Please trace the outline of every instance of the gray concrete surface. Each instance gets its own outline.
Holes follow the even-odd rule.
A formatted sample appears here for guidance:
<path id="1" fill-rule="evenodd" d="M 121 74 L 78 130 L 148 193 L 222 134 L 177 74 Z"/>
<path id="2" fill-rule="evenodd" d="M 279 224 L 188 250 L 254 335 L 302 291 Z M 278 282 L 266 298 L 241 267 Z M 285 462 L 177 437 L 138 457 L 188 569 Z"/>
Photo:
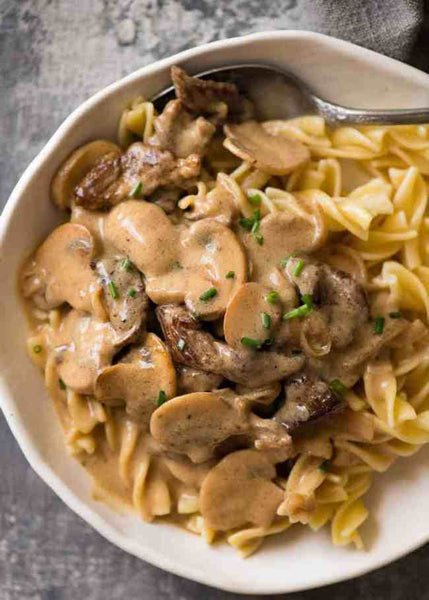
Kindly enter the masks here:
<path id="1" fill-rule="evenodd" d="M 4 204 L 19 175 L 70 111 L 95 91 L 142 65 L 189 47 L 216 39 L 272 28 L 315 28 L 312 7 L 325 0 L 120 0 L 0 0 L 0 208 Z M 240 597 L 204 587 L 163 572 L 122 552 L 107 542 L 63 505 L 29 468 L 5 423 L 0 416 L 0 600 L 101 600 L 139 598 L 150 600 L 232 600 Z M 428 546 L 385 568 L 356 580 L 322 589 L 288 596 L 291 600 L 429 600 Z M 398 46 L 397 52 L 414 65 L 429 71 L 429 32 L 426 24 L 414 45 Z M 332 31 L 328 22 L 317 28 L 340 37 L 342 31 Z"/>

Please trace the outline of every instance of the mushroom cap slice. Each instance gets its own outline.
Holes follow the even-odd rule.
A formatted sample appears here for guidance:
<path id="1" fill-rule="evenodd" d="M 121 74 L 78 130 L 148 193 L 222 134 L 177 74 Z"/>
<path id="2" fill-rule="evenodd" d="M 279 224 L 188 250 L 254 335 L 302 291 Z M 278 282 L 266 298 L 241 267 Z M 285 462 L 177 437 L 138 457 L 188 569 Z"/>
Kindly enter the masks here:
<path id="1" fill-rule="evenodd" d="M 197 392 L 177 397 L 166 403 L 156 410 L 151 419 L 150 428 L 152 436 L 168 451 L 188 455 L 193 462 L 203 462 L 212 456 L 214 448 L 224 440 L 234 435 L 247 432 L 249 428 L 246 417 L 241 411 L 237 410 L 227 396 L 208 392 Z"/>
<path id="2" fill-rule="evenodd" d="M 146 291 L 151 300 L 158 304 L 184 302 L 191 311 L 198 312 L 203 319 L 212 320 L 223 314 L 234 291 L 246 280 L 246 258 L 240 242 L 230 229 L 212 219 L 205 219 L 194 224 L 188 229 L 183 229 L 173 225 L 161 208 L 150 203 L 142 201 L 126 201 L 112 210 L 106 222 L 106 239 L 125 255 L 146 275 Z M 208 290 L 215 287 L 215 295 L 204 301 L 199 298 Z M 232 269 L 236 275 L 230 280 L 225 276 Z"/>
<path id="3" fill-rule="evenodd" d="M 253 282 L 249 282 L 242 285 L 232 298 L 227 308 L 224 319 L 224 333 L 226 342 L 231 346 L 235 348 L 243 348 L 242 338 L 250 338 L 261 342 L 261 344 L 267 339 L 271 338 L 280 320 L 281 314 L 281 305 L 278 303 L 270 303 L 266 301 L 266 296 L 271 290 L 260 284 Z"/>
<path id="4" fill-rule="evenodd" d="M 94 383 L 100 370 L 109 365 L 118 349 L 116 333 L 110 323 L 103 322 L 95 317 L 81 311 L 71 310 L 61 322 L 60 326 L 54 337 L 54 349 L 58 374 L 66 386 L 82 394 L 92 394 L 94 390 Z"/>
<path id="5" fill-rule="evenodd" d="M 240 124 L 229 124 L 224 126 L 224 131 L 227 138 L 224 142 L 224 146 L 235 155 L 249 162 L 257 168 L 271 175 L 285 175 L 295 170 L 310 159 L 310 150 L 300 142 L 281 136 L 272 135 L 265 130 L 261 124 L 255 121 L 247 121 Z"/>
<path id="6" fill-rule="evenodd" d="M 168 399 L 175 396 L 176 390 L 176 374 L 168 352 L 161 340 L 154 333 L 149 333 L 142 348 L 134 349 L 127 359 L 133 362 L 122 362 L 106 368 L 98 375 L 95 385 L 95 397 L 102 403 L 114 406 L 125 403 L 126 412 L 132 420 L 141 425 L 144 429 L 148 429 L 149 422 L 152 414 L 157 407 L 159 392 L 163 391 Z"/>
<path id="7" fill-rule="evenodd" d="M 148 311 L 148 301 L 143 280 L 139 271 L 127 259 L 107 258 L 97 263 L 97 269 L 100 275 L 104 291 L 104 301 L 109 315 L 109 319 L 119 337 L 121 343 L 131 342 L 138 336 L 146 322 Z M 109 287 L 113 284 L 114 288 Z"/>
<path id="8" fill-rule="evenodd" d="M 53 308 L 67 301 L 74 309 L 92 312 L 92 300 L 94 293 L 102 289 L 91 266 L 95 251 L 93 237 L 83 225 L 67 223 L 56 228 L 48 237 L 39 248 L 29 266 L 24 272 L 24 296 L 34 295 L 34 301 L 44 308 Z"/>
<path id="9" fill-rule="evenodd" d="M 119 157 L 122 153 L 119 147 L 115 144 L 106 140 L 96 140 L 85 145 L 74 151 L 63 163 L 53 179 L 51 186 L 51 196 L 54 203 L 61 208 L 69 208 L 74 197 L 74 191 L 77 185 L 100 160 L 107 155 Z"/>
<path id="10" fill-rule="evenodd" d="M 268 527 L 274 519 L 278 507 L 283 500 L 284 494 L 282 490 L 272 482 L 276 475 L 275 468 L 263 454 L 254 450 L 241 450 L 228 455 L 224 458 L 209 472 L 202 485 L 200 495 L 201 512 L 206 524 L 215 530 L 226 531 L 249 524 L 261 527 Z"/>

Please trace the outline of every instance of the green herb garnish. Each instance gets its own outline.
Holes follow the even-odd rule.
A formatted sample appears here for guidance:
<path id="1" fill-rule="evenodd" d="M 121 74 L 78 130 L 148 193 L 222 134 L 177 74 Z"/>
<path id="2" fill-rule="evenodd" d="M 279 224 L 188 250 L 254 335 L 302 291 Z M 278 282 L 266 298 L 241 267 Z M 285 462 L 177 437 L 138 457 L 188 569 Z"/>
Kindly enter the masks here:
<path id="1" fill-rule="evenodd" d="M 257 233 L 253 235 L 257 243 L 261 246 L 262 246 L 264 242 L 264 238 L 261 233 Z"/>
<path id="2" fill-rule="evenodd" d="M 311 309 L 313 309 L 314 308 L 312 296 L 307 294 L 305 294 L 302 296 L 302 300 L 306 306 L 307 306 Z"/>
<path id="3" fill-rule="evenodd" d="M 178 270 L 183 269 L 183 267 L 180 262 L 176 261 L 172 263 L 172 268 Z"/>
<path id="4" fill-rule="evenodd" d="M 297 277 L 301 274 L 303 270 L 305 265 L 305 261 L 303 259 L 299 259 L 293 271 L 293 275 L 296 277 Z"/>
<path id="5" fill-rule="evenodd" d="M 261 315 L 261 319 L 263 328 L 268 329 L 270 329 L 272 324 L 272 320 L 270 315 L 264 312 L 262 312 Z"/>
<path id="6" fill-rule="evenodd" d="M 251 218 L 241 218 L 239 221 L 239 225 L 245 229 L 250 232 L 253 226 L 254 222 L 255 221 Z"/>
<path id="7" fill-rule="evenodd" d="M 329 472 L 329 462 L 326 458 L 319 466 L 319 470 L 325 473 Z"/>
<path id="8" fill-rule="evenodd" d="M 385 318 L 380 316 L 381 317 L 376 317 L 374 320 L 373 332 L 380 335 L 383 333 L 384 329 Z"/>
<path id="9" fill-rule="evenodd" d="M 228 279 L 233 279 L 235 276 L 235 272 L 233 271 L 228 271 L 228 272 L 225 277 Z"/>
<path id="10" fill-rule="evenodd" d="M 121 266 L 124 270 L 129 271 L 129 272 L 133 270 L 133 266 L 131 262 L 128 258 L 126 258 L 122 261 Z"/>
<path id="11" fill-rule="evenodd" d="M 143 186 L 141 181 L 139 181 L 134 187 L 129 194 L 129 197 L 136 198 L 140 196 Z"/>
<path id="12" fill-rule="evenodd" d="M 331 381 L 330 386 L 331 389 L 336 393 L 341 396 L 347 391 L 347 387 L 338 379 L 334 379 L 336 380 Z"/>
<path id="13" fill-rule="evenodd" d="M 202 294 L 200 295 L 200 299 L 202 302 L 206 302 L 210 300 L 215 297 L 218 293 L 217 289 L 213 287 L 207 290 Z"/>
<path id="14" fill-rule="evenodd" d="M 245 346 L 258 349 L 262 347 L 263 343 L 259 340 L 254 340 L 256 339 L 246 337 L 242 337 L 241 339 L 241 343 Z"/>
<path id="15" fill-rule="evenodd" d="M 278 292 L 276 291 L 271 291 L 265 296 L 265 300 L 270 303 L 272 304 L 277 303 L 280 297 Z"/>
<path id="16" fill-rule="evenodd" d="M 108 284 L 108 288 L 113 299 L 117 299 L 119 298 L 119 294 L 115 284 L 112 280 Z"/>
<path id="17" fill-rule="evenodd" d="M 296 318 L 300 318 L 305 316 L 310 313 L 312 309 L 306 304 L 303 305 L 289 311 L 285 314 L 283 316 L 283 320 L 285 321 Z"/>
<path id="18" fill-rule="evenodd" d="M 177 348 L 182 351 L 185 347 L 186 343 L 184 339 L 182 338 L 180 338 L 177 344 Z"/>
<path id="19" fill-rule="evenodd" d="M 137 293 L 135 289 L 136 288 L 131 287 L 128 291 L 127 295 L 133 298 L 135 297 Z"/>
<path id="20" fill-rule="evenodd" d="M 41 353 L 43 348 L 42 347 L 41 345 L 34 345 L 33 348 L 33 352 L 37 354 Z"/>
<path id="21" fill-rule="evenodd" d="M 58 381 L 59 382 L 59 386 L 61 390 L 66 390 L 66 386 L 64 382 L 60 377 Z"/>
<path id="22" fill-rule="evenodd" d="M 258 194 L 253 194 L 248 197 L 248 202 L 254 206 L 257 206 L 261 204 L 262 200 L 261 196 Z"/>
<path id="23" fill-rule="evenodd" d="M 157 406 L 159 407 L 164 404 L 167 400 L 167 396 L 164 390 L 160 390 L 158 396 L 157 402 Z"/>
<path id="24" fill-rule="evenodd" d="M 389 312 L 389 317 L 393 319 L 397 319 L 402 318 L 402 313 L 399 311 Z"/>

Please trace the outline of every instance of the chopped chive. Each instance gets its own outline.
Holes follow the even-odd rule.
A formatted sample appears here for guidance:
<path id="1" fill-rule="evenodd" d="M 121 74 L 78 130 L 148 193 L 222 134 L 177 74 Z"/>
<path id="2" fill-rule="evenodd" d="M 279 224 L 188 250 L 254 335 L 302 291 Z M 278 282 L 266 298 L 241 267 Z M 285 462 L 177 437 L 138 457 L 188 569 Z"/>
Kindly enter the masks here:
<path id="1" fill-rule="evenodd" d="M 302 354 L 302 350 L 298 348 L 293 348 L 291 351 L 292 356 L 297 356 Z"/>
<path id="2" fill-rule="evenodd" d="M 272 324 L 272 320 L 270 315 L 264 312 L 262 312 L 261 315 L 261 319 L 263 328 L 268 329 L 270 329 Z"/>
<path id="3" fill-rule="evenodd" d="M 329 472 L 329 462 L 326 458 L 319 466 L 319 470 L 325 473 Z"/>
<path id="4" fill-rule="evenodd" d="M 225 277 L 228 279 L 233 279 L 235 276 L 235 272 L 233 271 L 228 271 Z"/>
<path id="5" fill-rule="evenodd" d="M 177 269 L 178 270 L 183 269 L 183 267 L 180 262 L 176 261 L 172 263 L 172 267 L 173 269 Z"/>
<path id="6" fill-rule="evenodd" d="M 296 257 L 297 255 L 296 253 L 292 253 L 288 255 L 285 258 L 280 261 L 280 265 L 284 267 L 286 267 L 288 262 L 290 258 Z"/>
<path id="7" fill-rule="evenodd" d="M 241 343 L 245 346 L 254 348 L 259 349 L 264 344 L 260 340 L 256 340 L 252 338 L 244 337 L 241 338 Z"/>
<path id="8" fill-rule="evenodd" d="M 167 396 L 164 390 L 160 390 L 158 396 L 157 402 L 157 406 L 159 407 L 167 401 Z"/>
<path id="9" fill-rule="evenodd" d="M 278 302 L 278 301 L 280 297 L 278 292 L 276 291 L 271 291 L 265 296 L 265 300 L 270 303 L 273 303 L 271 304 Z"/>
<path id="10" fill-rule="evenodd" d="M 180 338 L 177 344 L 177 348 L 182 351 L 185 347 L 186 343 L 184 339 L 182 338 Z"/>
<path id="11" fill-rule="evenodd" d="M 294 318 L 298 318 L 306 316 L 310 311 L 311 313 L 311 308 L 307 305 L 305 304 L 289 311 L 283 315 L 283 320 L 286 321 Z"/>
<path id="12" fill-rule="evenodd" d="M 305 265 L 305 261 L 302 259 L 300 259 L 298 260 L 293 272 L 293 275 L 297 277 L 298 276 L 302 273 L 303 270 Z"/>
<path id="13" fill-rule="evenodd" d="M 338 379 L 334 379 L 330 384 L 330 388 L 336 393 L 340 395 L 345 394 L 343 393 L 347 391 L 347 387 Z"/>
<path id="14" fill-rule="evenodd" d="M 253 194 L 248 197 L 248 202 L 254 206 L 257 206 L 261 204 L 262 200 L 261 196 L 258 194 Z"/>
<path id="15" fill-rule="evenodd" d="M 399 311 L 389 312 L 389 317 L 393 319 L 397 319 L 402 318 L 402 313 Z"/>
<path id="16" fill-rule="evenodd" d="M 213 287 L 207 290 L 202 294 L 200 295 L 200 299 L 202 302 L 206 302 L 210 300 L 215 297 L 218 293 L 217 289 Z"/>
<path id="17" fill-rule="evenodd" d="M 108 287 L 111 295 L 113 299 L 117 299 L 119 298 L 119 294 L 115 284 L 112 280 L 108 283 Z"/>
<path id="18" fill-rule="evenodd" d="M 59 386 L 61 390 L 66 390 L 66 386 L 64 382 L 60 377 L 58 381 L 59 382 Z"/>
<path id="19" fill-rule="evenodd" d="M 264 242 L 264 237 L 259 233 L 255 233 L 257 234 L 254 234 L 255 239 L 257 243 L 261 246 L 262 246 Z"/>
<path id="20" fill-rule="evenodd" d="M 376 317 L 374 320 L 373 332 L 380 335 L 382 334 L 384 330 L 384 326 L 385 318 L 380 316 L 381 317 Z"/>
<path id="21" fill-rule="evenodd" d="M 133 270 L 133 266 L 131 262 L 128 258 L 126 258 L 122 261 L 121 265 L 123 269 L 127 271 L 131 271 Z"/>
<path id="22" fill-rule="evenodd" d="M 250 232 L 253 226 L 254 222 L 254 220 L 250 218 L 241 218 L 239 221 L 239 225 L 245 229 Z"/>
<path id="23" fill-rule="evenodd" d="M 304 294 L 302 297 L 302 299 L 305 305 L 312 309 L 314 308 L 312 297 L 312 296 L 308 294 Z"/>
<path id="24" fill-rule="evenodd" d="M 137 293 L 135 289 L 136 288 L 131 287 L 128 291 L 127 295 L 133 298 L 135 297 Z"/>
<path id="25" fill-rule="evenodd" d="M 33 348 L 33 352 L 37 354 L 41 353 L 43 348 L 42 347 L 41 345 L 34 345 Z"/>
<path id="26" fill-rule="evenodd" d="M 139 197 L 143 187 L 141 181 L 139 181 L 134 187 L 129 194 L 129 197 L 135 198 Z"/>
<path id="27" fill-rule="evenodd" d="M 259 230 L 260 225 L 260 221 L 258 220 L 254 220 L 251 230 L 252 235 L 253 234 L 256 234 Z"/>
<path id="28" fill-rule="evenodd" d="M 254 221 L 260 221 L 261 219 L 261 213 L 259 209 L 257 209 L 253 211 L 253 217 Z"/>

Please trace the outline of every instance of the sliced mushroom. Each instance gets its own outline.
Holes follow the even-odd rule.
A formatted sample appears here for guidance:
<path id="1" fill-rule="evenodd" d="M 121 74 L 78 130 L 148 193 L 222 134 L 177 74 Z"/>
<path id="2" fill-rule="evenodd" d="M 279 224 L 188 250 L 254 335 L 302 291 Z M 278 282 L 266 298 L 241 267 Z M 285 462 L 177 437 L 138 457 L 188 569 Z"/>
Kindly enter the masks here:
<path id="1" fill-rule="evenodd" d="M 176 390 L 176 378 L 175 371 L 168 352 L 161 340 L 154 333 L 148 333 L 143 346 L 133 351 L 126 360 L 131 362 L 122 362 L 106 368 L 99 374 L 95 383 L 95 396 L 97 400 L 107 405 L 117 406 L 125 403 L 126 411 L 131 419 L 147 430 L 152 413 L 157 409 L 160 391 L 165 395 L 166 399 L 174 397 Z"/>
<path id="2" fill-rule="evenodd" d="M 238 436 L 246 436 L 247 444 L 262 450 L 280 452 L 285 459 L 290 453 L 291 449 L 290 438 L 278 424 L 270 420 L 261 419 L 251 413 L 250 406 L 231 390 L 225 389 L 215 393 L 205 392 L 193 393 L 177 397 L 162 406 L 153 414 L 150 427 L 152 436 L 167 451 L 186 455 L 195 463 L 203 462 L 210 458 L 221 443 L 230 438 Z"/>
<path id="3" fill-rule="evenodd" d="M 230 380 L 251 387 L 259 387 L 282 379 L 297 371 L 303 366 L 304 360 L 302 356 L 291 357 L 271 351 L 246 349 L 238 350 L 214 339 L 210 333 L 201 330 L 201 323 L 194 318 L 185 308 L 175 305 L 165 305 L 157 307 L 156 312 L 161 324 L 167 345 L 175 362 L 213 373 L 217 373 Z M 179 339 L 184 341 L 179 345 Z"/>
<path id="4" fill-rule="evenodd" d="M 173 153 L 177 158 L 186 158 L 191 154 L 204 155 L 211 139 L 215 132 L 215 126 L 203 117 L 194 117 L 186 110 L 183 104 L 180 100 L 172 100 L 167 104 L 162 113 L 154 120 L 155 136 L 151 141 L 156 145 Z"/>
<path id="5" fill-rule="evenodd" d="M 70 222 L 86 227 L 91 234 L 96 245 L 99 249 L 103 246 L 104 251 L 106 251 L 106 247 L 105 243 L 104 234 L 105 221 L 107 217 L 108 213 L 104 211 L 90 211 L 81 206 L 76 206 L 74 202 L 71 205 L 71 211 Z"/>
<path id="6" fill-rule="evenodd" d="M 95 317 L 81 311 L 71 310 L 61 321 L 60 327 L 54 336 L 53 345 L 58 375 L 65 385 L 75 391 L 84 394 L 92 394 L 94 390 L 94 384 L 98 374 L 102 369 L 111 363 L 114 355 L 119 350 L 116 333 L 110 323 L 103 322 Z"/>
<path id="7" fill-rule="evenodd" d="M 137 142 L 130 146 L 121 157 L 107 155 L 86 174 L 76 187 L 74 200 L 76 204 L 81 205 L 91 210 L 95 210 L 113 206 L 129 198 L 132 193 L 142 197 L 150 196 L 158 187 L 175 186 L 186 189 L 191 186 L 200 171 L 200 156 L 192 154 L 185 158 L 176 159 L 171 152 L 151 145 Z"/>
<path id="8" fill-rule="evenodd" d="M 256 388 L 250 388 L 244 385 L 236 385 L 236 392 L 253 407 L 253 405 L 260 406 L 268 406 L 274 402 L 281 392 L 282 388 L 280 382 L 275 382 Z"/>
<path id="9" fill-rule="evenodd" d="M 39 308 L 47 309 L 54 308 L 66 302 L 76 309 L 91 312 L 93 304 L 94 295 L 101 290 L 97 277 L 91 267 L 95 251 L 93 238 L 89 231 L 82 225 L 67 223 L 56 228 L 48 237 L 39 248 L 23 274 L 23 292 L 25 297 L 31 296 Z"/>
<path id="10" fill-rule="evenodd" d="M 281 267 L 282 261 L 289 255 L 300 252 L 311 253 L 317 250 L 324 244 L 327 232 L 323 216 L 317 204 L 307 198 L 296 198 L 291 197 L 286 210 L 270 213 L 260 221 L 259 233 L 263 240 L 262 247 L 258 242 L 254 235 L 239 226 L 239 235 L 246 249 L 249 260 L 252 266 L 252 280 L 275 289 L 280 293 L 282 301 L 287 306 L 293 307 L 296 299 L 294 288 L 287 279 Z"/>
<path id="11" fill-rule="evenodd" d="M 344 405 L 339 395 L 332 390 L 327 383 L 312 374 L 303 372 L 288 379 L 285 385 L 285 401 L 282 407 L 278 410 L 274 416 L 274 420 L 282 424 L 288 433 L 291 433 L 301 425 L 328 415 L 342 408 Z"/>
<path id="12" fill-rule="evenodd" d="M 65 160 L 52 181 L 51 188 L 51 194 L 53 202 L 61 208 L 69 208 L 73 199 L 75 190 L 79 182 L 86 176 L 88 172 L 102 163 L 104 164 L 108 161 L 113 162 L 121 156 L 121 150 L 117 145 L 107 140 L 97 140 L 87 144 L 76 150 Z"/>
<path id="13" fill-rule="evenodd" d="M 284 497 L 283 491 L 271 481 L 277 476 L 275 468 L 262 453 L 252 450 L 242 450 L 231 454 L 222 459 L 219 464 L 210 471 L 203 483 L 200 495 L 202 514 L 207 525 L 215 530 L 226 531 L 250 524 L 255 526 L 267 528 L 272 522 L 276 514 L 277 509 Z"/>
<path id="14" fill-rule="evenodd" d="M 368 302 L 363 286 L 346 273 L 328 265 L 314 260 L 307 256 L 298 256 L 289 258 L 285 270 L 291 282 L 296 285 L 301 295 L 310 295 L 318 311 L 325 317 L 329 331 L 329 335 L 333 348 L 344 348 L 350 344 L 359 330 L 369 319 L 369 309 Z M 295 271 L 300 264 L 299 274 Z"/>
<path id="15" fill-rule="evenodd" d="M 207 372 L 202 370 L 182 365 L 178 365 L 177 369 L 178 377 L 178 388 L 181 395 L 196 392 L 209 392 L 218 389 L 224 379 L 221 375 Z"/>
<path id="16" fill-rule="evenodd" d="M 97 263 L 97 269 L 100 276 L 104 291 L 104 298 L 110 321 L 122 343 L 134 341 L 140 333 L 147 320 L 148 308 L 148 298 L 145 292 L 145 287 L 141 275 L 128 259 L 106 258 Z"/>
<path id="17" fill-rule="evenodd" d="M 223 126 L 226 137 L 224 145 L 230 152 L 244 160 L 248 161 L 257 168 L 271 175 L 287 175 L 310 160 L 310 150 L 300 142 L 285 137 L 272 135 L 265 130 L 261 124 L 255 121 L 247 121 L 243 123 Z"/>
<path id="18" fill-rule="evenodd" d="M 176 91 L 176 95 L 186 108 L 192 112 L 198 114 L 204 114 L 215 115 L 217 120 L 225 120 L 227 116 L 236 116 L 245 113 L 250 114 L 249 102 L 244 99 L 239 93 L 237 88 L 234 84 L 205 80 L 190 76 L 181 68 L 177 66 L 173 66 L 171 70 L 171 78 Z"/>
<path id="19" fill-rule="evenodd" d="M 273 337 L 281 317 L 281 305 L 278 303 L 271 303 L 267 302 L 267 296 L 271 290 L 257 283 L 251 282 L 241 286 L 232 298 L 225 313 L 224 324 L 224 330 L 225 340 L 231 347 L 241 349 L 243 346 L 242 342 L 243 338 L 249 338 L 253 340 L 259 341 L 262 345 L 264 341 Z"/>
<path id="20" fill-rule="evenodd" d="M 185 303 L 189 309 L 200 314 L 202 319 L 213 320 L 223 314 L 234 291 L 246 280 L 246 264 L 244 252 L 234 233 L 228 228 L 213 220 L 205 220 L 194 224 L 188 230 L 174 226 L 160 208 L 144 201 L 129 201 L 123 203 L 111 211 L 106 223 L 106 239 L 125 255 L 146 275 L 146 291 L 151 300 L 158 304 L 168 302 Z M 227 272 L 234 270 L 235 278 L 226 278 Z"/>

